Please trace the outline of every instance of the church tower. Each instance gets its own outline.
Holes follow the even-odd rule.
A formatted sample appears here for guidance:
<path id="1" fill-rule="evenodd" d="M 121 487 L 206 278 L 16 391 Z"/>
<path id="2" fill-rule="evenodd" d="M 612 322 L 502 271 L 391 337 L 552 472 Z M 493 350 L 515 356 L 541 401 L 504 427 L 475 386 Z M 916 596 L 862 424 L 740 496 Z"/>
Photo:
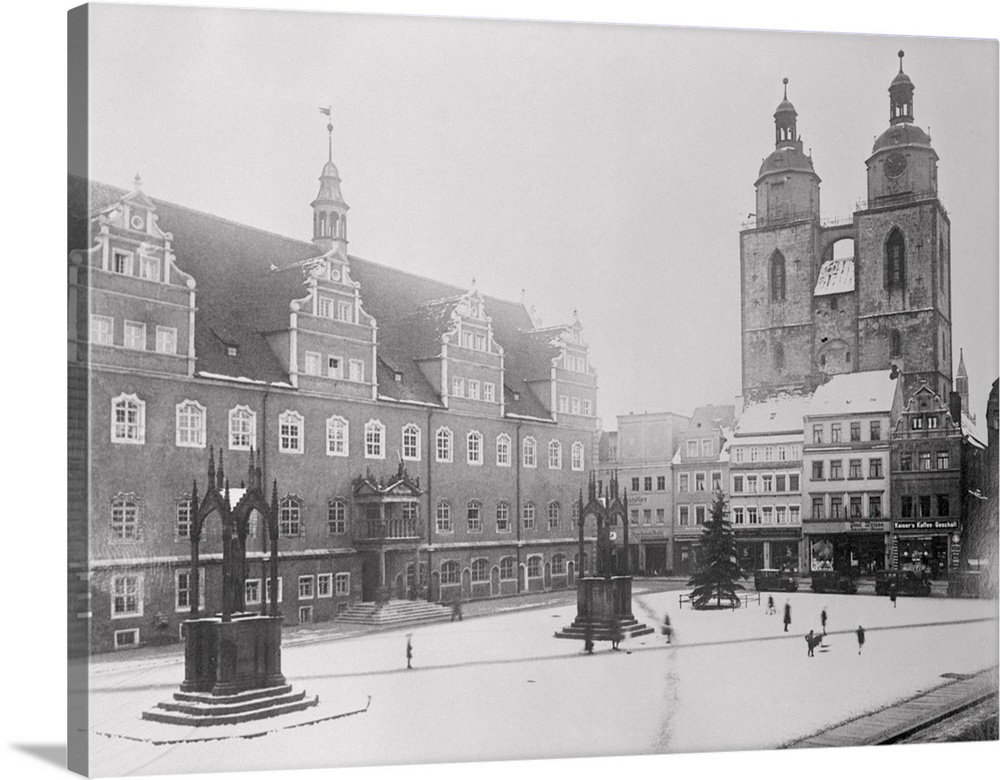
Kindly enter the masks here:
<path id="1" fill-rule="evenodd" d="M 814 327 L 812 312 L 813 286 L 820 266 L 820 179 L 814 170 L 811 157 L 803 152 L 803 143 L 797 129 L 797 112 L 787 96 L 787 77 L 783 99 L 775 111 L 775 149 L 762 162 L 756 182 L 756 213 L 740 235 L 742 307 L 742 383 L 744 395 L 750 398 L 810 384 L 813 373 Z"/>
<path id="2" fill-rule="evenodd" d="M 903 52 L 899 51 L 900 68 L 889 88 L 889 126 L 876 140 L 867 162 L 868 201 L 854 216 L 856 234 L 859 371 L 878 370 L 895 364 L 904 375 L 904 398 L 908 398 L 924 383 L 943 398 L 948 398 L 952 386 L 950 302 L 950 221 L 937 193 L 937 157 L 928 134 L 914 123 L 914 85 L 903 69 Z"/>
<path id="3" fill-rule="evenodd" d="M 338 171 L 332 160 L 332 122 L 328 122 L 327 128 L 329 137 L 328 148 L 328 162 L 324 165 L 320 178 L 320 188 L 316 198 L 312 203 L 314 227 L 312 242 L 322 253 L 326 254 L 336 247 L 345 260 L 346 258 L 347 239 L 346 234 L 346 214 L 349 207 L 344 201 L 340 189 L 340 180 Z M 320 109 L 324 113 L 329 114 L 330 109 Z"/>

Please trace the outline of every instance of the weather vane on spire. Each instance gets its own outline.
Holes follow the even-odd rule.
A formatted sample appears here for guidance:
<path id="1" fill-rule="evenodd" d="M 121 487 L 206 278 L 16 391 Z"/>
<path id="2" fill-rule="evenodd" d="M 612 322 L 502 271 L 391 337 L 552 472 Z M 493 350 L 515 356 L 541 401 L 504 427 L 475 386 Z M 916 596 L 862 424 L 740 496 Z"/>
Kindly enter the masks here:
<path id="1" fill-rule="evenodd" d="M 328 117 L 328 121 L 327 128 L 329 137 L 328 142 L 328 161 L 332 163 L 332 131 L 333 129 L 331 113 L 332 109 L 332 105 L 327 107 L 320 107 L 319 111 Z"/>
<path id="2" fill-rule="evenodd" d="M 790 80 L 786 77 L 783 78 L 784 92 L 784 99 L 787 100 L 787 85 L 789 81 Z"/>

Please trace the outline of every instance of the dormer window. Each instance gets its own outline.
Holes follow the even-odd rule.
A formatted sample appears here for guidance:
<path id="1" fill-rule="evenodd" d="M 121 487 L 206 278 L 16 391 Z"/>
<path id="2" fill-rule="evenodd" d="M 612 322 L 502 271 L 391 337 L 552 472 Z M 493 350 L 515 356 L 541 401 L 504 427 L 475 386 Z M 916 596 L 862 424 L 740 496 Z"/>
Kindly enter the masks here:
<path id="1" fill-rule="evenodd" d="M 334 319 L 334 309 L 335 301 L 330 298 L 319 297 L 319 301 L 318 312 L 320 317 L 330 319 Z"/>
<path id="2" fill-rule="evenodd" d="M 480 334 L 476 334 L 475 339 L 475 349 L 479 351 L 486 351 L 486 339 L 485 335 Z"/>
<path id="3" fill-rule="evenodd" d="M 155 281 L 160 281 L 160 262 L 158 258 L 145 255 L 140 256 L 140 277 L 144 279 Z"/>
<path id="4" fill-rule="evenodd" d="M 238 347 L 229 345 L 231 346 L 227 346 L 227 356 L 232 357 L 237 357 L 238 353 Z"/>
<path id="5" fill-rule="evenodd" d="M 132 275 L 133 271 L 133 253 L 117 250 L 112 253 L 111 271 L 115 273 L 126 275 Z"/>
<path id="6" fill-rule="evenodd" d="M 346 322 L 353 322 L 354 317 L 353 314 L 353 306 L 351 302 L 344 300 L 337 301 L 337 319 Z"/>

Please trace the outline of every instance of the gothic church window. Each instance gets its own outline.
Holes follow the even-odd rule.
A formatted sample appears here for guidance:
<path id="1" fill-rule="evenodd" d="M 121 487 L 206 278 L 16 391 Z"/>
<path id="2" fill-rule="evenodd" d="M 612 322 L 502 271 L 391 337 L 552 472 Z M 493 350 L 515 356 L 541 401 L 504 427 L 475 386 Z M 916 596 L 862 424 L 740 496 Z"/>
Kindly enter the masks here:
<path id="1" fill-rule="evenodd" d="M 886 243 L 885 278 L 885 289 L 903 289 L 905 285 L 905 242 L 902 234 L 899 230 L 894 228 Z"/>
<path id="2" fill-rule="evenodd" d="M 783 345 L 779 343 L 774 345 L 773 357 L 774 367 L 777 370 L 783 370 L 785 366 L 785 358 Z"/>
<path id="3" fill-rule="evenodd" d="M 890 357 L 898 357 L 902 355 L 901 338 L 900 332 L 897 330 L 893 330 L 890 332 L 889 343 L 889 347 Z"/>
<path id="4" fill-rule="evenodd" d="M 770 279 L 771 301 L 784 301 L 786 294 L 786 280 L 785 259 L 781 253 L 776 251 L 771 257 L 770 266 Z"/>

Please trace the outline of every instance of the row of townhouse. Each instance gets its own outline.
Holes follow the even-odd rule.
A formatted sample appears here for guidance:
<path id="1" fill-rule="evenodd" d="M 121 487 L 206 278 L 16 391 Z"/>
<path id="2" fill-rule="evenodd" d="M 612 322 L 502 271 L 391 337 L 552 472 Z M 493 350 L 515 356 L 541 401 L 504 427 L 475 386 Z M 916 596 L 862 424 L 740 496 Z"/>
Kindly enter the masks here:
<path id="1" fill-rule="evenodd" d="M 579 323 L 540 329 L 525 307 L 347 255 L 346 212 L 336 168 L 328 161 L 320 178 L 312 242 L 290 239 L 147 197 L 138 181 L 131 192 L 72 177 L 69 182 L 70 526 L 70 621 L 73 652 L 92 652 L 177 640 L 193 593 L 191 560 L 192 491 L 204 492 L 210 455 L 226 472 L 234 497 L 254 461 L 276 503 L 280 576 L 278 595 L 286 625 L 333 618 L 353 602 L 393 597 L 445 601 L 572 586 L 579 573 L 578 500 L 595 461 L 596 379 Z M 200 543 L 200 595 L 209 614 L 220 609 L 222 541 L 218 516 L 212 515 Z M 264 568 L 270 545 L 265 521 L 255 514 L 249 519 L 245 602 L 254 610 L 270 586 Z"/>

